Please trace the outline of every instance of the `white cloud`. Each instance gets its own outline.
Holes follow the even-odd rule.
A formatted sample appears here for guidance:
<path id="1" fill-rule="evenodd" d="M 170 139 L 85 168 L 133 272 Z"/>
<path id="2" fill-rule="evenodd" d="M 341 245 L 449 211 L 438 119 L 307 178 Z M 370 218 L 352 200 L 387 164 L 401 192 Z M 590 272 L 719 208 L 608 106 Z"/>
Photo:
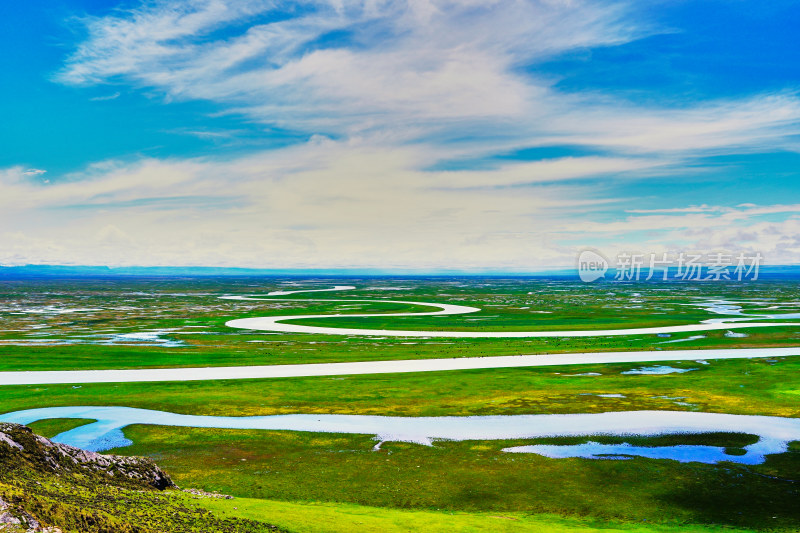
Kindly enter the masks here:
<path id="1" fill-rule="evenodd" d="M 661 164 L 658 160 L 586 157 L 511 163 L 480 171 L 448 172 L 426 170 L 436 157 L 424 147 L 383 145 L 316 138 L 303 145 L 221 161 L 209 158 L 163 160 L 149 159 L 130 164 L 107 162 L 47 185 L 20 178 L 20 170 L 0 171 L 0 227 L 26 229 L 0 234 L 0 263 L 11 263 L 23 256 L 26 262 L 110 264 L 215 265 L 264 267 L 483 268 L 529 269 L 572 264 L 578 248 L 606 241 L 608 254 L 634 249 L 645 251 L 730 248 L 761 251 L 771 261 L 796 261 L 800 254 L 796 237 L 800 205 L 692 206 L 662 210 L 637 210 L 622 218 L 603 221 L 609 209 L 616 210 L 631 199 L 613 196 L 613 190 L 599 191 L 597 183 L 585 181 L 609 170 L 616 172 Z"/>
<path id="2" fill-rule="evenodd" d="M 800 259 L 800 204 L 783 204 L 765 205 L 746 204 L 735 207 L 719 206 L 691 206 L 684 208 L 641 210 L 629 211 L 630 216 L 607 222 L 586 220 L 563 223 L 551 229 L 558 234 L 574 236 L 568 241 L 588 247 L 599 237 L 604 243 L 601 250 L 611 257 L 621 252 L 652 253 L 691 251 L 703 253 L 724 252 L 734 252 L 761 253 L 768 264 L 797 264 Z"/>
<path id="3" fill-rule="evenodd" d="M 623 20 L 624 6 L 612 3 L 539 1 L 355 0 L 332 2 L 321 0 L 296 8 L 299 4 L 265 1 L 222 2 L 215 0 L 196 0 L 189 2 L 158 2 L 132 11 L 85 20 L 90 36 L 71 57 L 57 79 L 69 84 L 86 84 L 121 79 L 161 90 L 171 98 L 204 99 L 225 103 L 259 120 L 317 131 L 346 132 L 404 127 L 444 120 L 512 119 L 547 104 L 548 82 L 535 80 L 514 71 L 530 62 L 573 48 L 623 43 L 645 31 Z M 267 23 L 245 24 L 246 29 L 221 37 L 210 36 L 228 24 L 247 23 L 255 13 L 263 15 L 294 7 L 298 14 Z M 339 44 L 319 44 L 334 31 L 346 36 Z"/>
<path id="4" fill-rule="evenodd" d="M 530 65 L 564 51 L 621 44 L 658 31 L 666 31 L 635 19 L 635 3 L 542 0 L 480 1 L 428 0 L 318 0 L 303 4 L 265 0 L 202 0 L 180 1 L 163 0 L 103 17 L 83 19 L 90 35 L 69 58 L 58 80 L 77 85 L 119 80 L 161 91 L 170 99 L 202 99 L 224 104 L 229 110 L 263 122 L 313 133 L 378 136 L 402 141 L 448 137 L 493 139 L 495 149 L 501 137 L 506 146 L 570 143 L 609 147 L 616 150 L 654 153 L 776 146 L 796 132 L 800 118 L 800 103 L 794 94 L 767 94 L 741 99 L 720 100 L 686 106 L 633 105 L 602 94 L 566 95 L 553 88 L 553 77 L 540 77 Z"/>
<path id="5" fill-rule="evenodd" d="M 119 92 L 114 92 L 114 93 L 106 95 L 100 96 L 98 96 L 90 98 L 90 101 L 107 101 L 114 100 L 120 97 L 121 93 Z"/>
<path id="6" fill-rule="evenodd" d="M 25 227 L 24 238 L 18 233 L 0 233 L 0 262 L 9 263 L 21 254 L 33 262 L 128 264 L 210 264 L 283 267 L 340 266 L 425 268 L 514 266 L 528 268 L 557 259 L 558 249 L 531 244 L 548 242 L 547 225 L 571 214 L 589 212 L 614 199 L 597 199 L 570 183 L 570 176 L 583 177 L 590 173 L 579 158 L 562 160 L 545 165 L 506 165 L 469 176 L 467 189 L 449 173 L 424 171 L 432 159 L 423 149 L 315 139 L 305 145 L 223 161 L 208 159 L 158 161 L 151 159 L 128 165 L 109 163 L 94 166 L 80 176 L 69 176 L 47 186 L 8 178 L 0 183 L 0 222 L 3 227 Z M 531 188 L 495 188 L 496 183 L 514 184 L 521 180 L 547 183 Z M 603 162 L 591 157 L 591 164 L 602 170 Z M 610 161 L 614 168 L 624 162 Z"/>
<path id="7" fill-rule="evenodd" d="M 632 20 L 633 3 L 568 0 L 316 0 L 292 12 L 297 3 L 273 0 L 161 0 L 103 17 L 82 19 L 89 32 L 56 79 L 69 84 L 126 83 L 175 99 L 212 101 L 251 120 L 308 132 L 310 141 L 290 147 L 235 157 L 144 159 L 130 163 L 103 161 L 47 184 L 32 180 L 22 166 L 0 171 L 0 227 L 25 227 L 25 232 L 0 231 L 0 261 L 108 264 L 196 264 L 268 267 L 530 268 L 572 264 L 578 239 L 604 240 L 617 247 L 720 246 L 740 240 L 744 246 L 762 246 L 777 257 L 800 259 L 797 241 L 779 232 L 797 230 L 791 206 L 719 206 L 697 205 L 618 211 L 624 201 L 614 181 L 649 179 L 677 172 L 699 155 L 789 146 L 800 119 L 800 101 L 791 93 L 766 94 L 683 106 L 636 105 L 605 94 L 564 94 L 550 78 L 537 75 L 531 65 L 565 51 L 620 44 L 659 30 Z M 604 155 L 500 163 L 478 170 L 430 171 L 443 161 L 482 158 L 513 149 L 557 144 L 602 147 Z M 215 131 L 195 128 L 180 131 L 198 136 L 218 136 Z M 778 222 L 759 219 L 770 212 L 784 218 Z"/>
<path id="8" fill-rule="evenodd" d="M 517 162 L 503 165 L 496 169 L 487 171 L 479 170 L 466 170 L 431 173 L 430 182 L 440 187 L 463 188 L 474 187 L 479 188 L 508 186 L 589 178 L 596 178 L 608 175 L 619 177 L 623 174 L 635 171 L 652 172 L 659 168 L 664 162 L 651 159 L 587 156 L 583 157 L 568 157 L 526 162 Z"/>
<path id="9" fill-rule="evenodd" d="M 22 175 L 27 176 L 38 176 L 46 173 L 48 171 L 41 169 L 32 168 L 22 171 Z"/>
<path id="10" fill-rule="evenodd" d="M 562 131 L 558 139 L 564 142 L 610 147 L 626 151 L 661 152 L 714 153 L 764 149 L 791 148 L 795 142 L 792 138 L 800 128 L 800 100 L 792 93 L 760 95 L 743 99 L 715 101 L 686 108 L 670 109 L 637 109 L 630 106 L 598 107 L 581 106 L 580 112 L 572 112 L 553 120 Z"/>

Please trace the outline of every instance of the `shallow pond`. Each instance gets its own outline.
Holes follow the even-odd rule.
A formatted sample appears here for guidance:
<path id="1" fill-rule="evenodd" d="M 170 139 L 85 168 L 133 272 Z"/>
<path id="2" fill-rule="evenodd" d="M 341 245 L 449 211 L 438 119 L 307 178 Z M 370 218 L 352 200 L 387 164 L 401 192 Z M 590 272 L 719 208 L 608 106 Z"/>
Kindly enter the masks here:
<path id="1" fill-rule="evenodd" d="M 552 458 L 577 458 L 615 460 L 624 460 L 636 457 L 643 457 L 657 459 L 667 459 L 682 462 L 690 462 L 713 463 L 728 461 L 751 465 L 763 463 L 765 459 L 764 454 L 775 452 L 760 450 L 756 447 L 748 447 L 743 454 L 727 454 L 725 448 L 705 445 L 645 446 L 636 446 L 628 443 L 614 444 L 603 444 L 591 441 L 586 443 L 574 445 L 536 445 L 505 448 L 503 452 L 516 453 L 534 453 Z"/>

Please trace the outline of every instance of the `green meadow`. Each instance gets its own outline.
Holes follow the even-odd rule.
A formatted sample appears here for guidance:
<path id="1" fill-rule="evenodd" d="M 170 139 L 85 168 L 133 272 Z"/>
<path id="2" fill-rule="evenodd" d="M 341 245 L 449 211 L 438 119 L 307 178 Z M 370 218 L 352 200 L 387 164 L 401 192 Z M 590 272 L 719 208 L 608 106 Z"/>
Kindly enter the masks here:
<path id="1" fill-rule="evenodd" d="M 800 443 L 758 465 L 686 463 L 637 457 L 626 460 L 552 459 L 537 455 L 504 453 L 503 448 L 530 444 L 631 443 L 646 447 L 691 444 L 722 446 L 733 456 L 757 438 L 746 434 L 667 435 L 652 438 L 588 436 L 578 438 L 448 442 L 436 440 L 432 446 L 398 442 L 384 442 L 377 451 L 372 435 L 185 428 L 138 425 L 123 430 L 133 444 L 110 453 L 151 456 L 179 485 L 234 495 L 235 500 L 197 499 L 182 493 L 174 496 L 223 516 L 261 520 L 291 531 L 614 531 L 647 532 L 688 531 L 796 531 L 800 525 Z M 291 295 L 304 301 L 238 301 L 218 299 L 224 294 L 259 295 L 285 287 L 280 281 L 248 279 L 27 281 L 0 283 L 3 327 L 0 337 L 0 370 L 36 370 L 258 365 L 574 352 L 793 346 L 800 343 L 800 326 L 735 330 L 747 336 L 729 337 L 725 331 L 593 338 L 510 339 L 386 338 L 258 332 L 226 328 L 225 321 L 249 316 L 428 311 L 429 307 L 405 304 L 333 302 L 337 299 L 384 299 L 480 306 L 481 312 L 451 316 L 308 319 L 302 323 L 331 327 L 450 330 L 528 330 L 624 328 L 687 324 L 723 316 L 707 310 L 712 300 L 741 301 L 744 313 L 796 313 L 800 291 L 794 282 L 780 281 L 723 284 L 657 283 L 584 285 L 549 280 L 375 279 L 297 281 L 299 288 L 347 283 L 359 287 L 348 292 Z M 701 350 L 695 358 L 663 364 L 685 372 L 662 375 L 632 375 L 622 373 L 654 363 L 589 365 L 351 376 L 184 382 L 0 386 L 0 412 L 52 406 L 119 405 L 186 414 L 240 416 L 304 413 L 403 416 L 451 416 L 591 413 L 637 410 L 666 410 L 800 417 L 800 356 L 705 361 Z M 38 433 L 50 437 L 92 421 L 61 419 L 32 423 Z"/>
<path id="2" fill-rule="evenodd" d="M 690 324 L 722 316 L 705 310 L 710 299 L 745 300 L 744 312 L 792 313 L 794 306 L 779 304 L 800 299 L 794 282 L 758 282 L 705 285 L 669 283 L 609 284 L 593 285 L 522 280 L 359 279 L 329 282 L 354 284 L 359 288 L 339 293 L 301 294 L 275 297 L 301 300 L 247 301 L 219 300 L 221 294 L 263 296 L 280 285 L 278 280 L 241 279 L 223 280 L 213 278 L 190 280 L 75 280 L 64 282 L 37 280 L 0 283 L 0 309 L 4 327 L 0 333 L 0 371 L 257 365 L 486 356 L 542 353 L 790 346 L 800 341 L 800 326 L 737 330 L 747 337 L 727 337 L 724 331 L 673 334 L 670 338 L 647 335 L 516 339 L 398 338 L 302 334 L 274 334 L 229 328 L 224 323 L 235 318 L 300 314 L 419 312 L 435 309 L 427 306 L 374 302 L 388 300 L 450 303 L 479 307 L 482 311 L 462 315 L 307 319 L 297 324 L 337 327 L 471 331 L 523 331 L 612 329 Z M 155 333 L 155 341 L 126 337 L 144 332 Z M 373 303 L 330 301 L 339 299 L 366 299 Z"/>

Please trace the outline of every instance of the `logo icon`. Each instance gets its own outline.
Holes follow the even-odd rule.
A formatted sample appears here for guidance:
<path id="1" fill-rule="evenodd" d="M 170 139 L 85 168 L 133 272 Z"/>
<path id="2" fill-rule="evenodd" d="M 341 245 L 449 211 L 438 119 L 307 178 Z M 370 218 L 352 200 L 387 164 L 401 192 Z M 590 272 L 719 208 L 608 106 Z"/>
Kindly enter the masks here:
<path id="1" fill-rule="evenodd" d="M 584 282 L 592 282 L 604 276 L 608 270 L 609 266 L 608 260 L 598 252 L 586 249 L 582 251 L 579 255 L 577 264 L 579 277 Z"/>

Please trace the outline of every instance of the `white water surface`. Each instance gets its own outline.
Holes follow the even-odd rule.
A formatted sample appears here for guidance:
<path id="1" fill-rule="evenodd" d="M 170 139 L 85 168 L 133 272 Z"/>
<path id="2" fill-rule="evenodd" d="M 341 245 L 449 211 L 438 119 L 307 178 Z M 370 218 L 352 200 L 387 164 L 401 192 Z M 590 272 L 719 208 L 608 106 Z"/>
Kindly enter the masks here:
<path id="1" fill-rule="evenodd" d="M 282 365 L 180 368 L 165 368 L 106 370 L 33 371 L 0 372 L 0 385 L 26 385 L 143 382 L 258 379 L 319 376 L 357 375 L 504 368 L 535 367 L 569 365 L 680 361 L 701 359 L 705 360 L 795 356 L 800 355 L 800 347 L 772 348 L 677 350 L 663 350 L 616 352 L 572 353 L 430 359 Z"/>
<path id="2" fill-rule="evenodd" d="M 101 451 L 132 443 L 121 433 L 124 427 L 135 424 L 183 427 L 265 430 L 281 430 L 372 435 L 380 442 L 391 441 L 411 442 L 430 446 L 436 440 L 498 440 L 601 435 L 620 436 L 655 436 L 669 434 L 691 434 L 721 432 L 757 435 L 760 441 L 745 448 L 747 454 L 740 456 L 724 454 L 716 459 L 752 463 L 763 462 L 764 455 L 786 452 L 789 441 L 800 440 L 800 419 L 776 417 L 677 411 L 630 411 L 584 414 L 443 417 L 402 417 L 328 414 L 301 414 L 241 417 L 187 415 L 127 407 L 105 406 L 68 406 L 25 410 L 0 415 L 0 421 L 27 424 L 44 419 L 63 418 L 93 419 L 97 421 L 59 434 L 52 440 L 93 451 Z M 542 455 L 571 457 L 584 456 L 593 449 L 581 449 L 577 456 L 575 446 L 539 447 L 509 448 L 504 451 L 538 453 Z M 699 454 L 697 460 L 707 459 L 708 447 L 694 447 Z M 639 455 L 637 447 L 627 447 L 626 455 Z M 559 455 L 558 449 L 567 451 Z"/>
<path id="3" fill-rule="evenodd" d="M 719 314 L 735 314 L 736 317 L 705 320 L 698 324 L 636 328 L 584 330 L 528 331 L 456 331 L 400 330 L 328 327 L 301 325 L 286 322 L 305 319 L 394 317 L 453 315 L 479 312 L 480 308 L 460 305 L 425 302 L 386 300 L 340 299 L 325 299 L 321 300 L 299 299 L 261 298 L 252 296 L 222 296 L 221 299 L 252 301 L 315 301 L 361 303 L 387 303 L 435 307 L 437 311 L 397 313 L 336 314 L 314 315 L 286 315 L 237 319 L 226 322 L 226 326 L 242 329 L 290 333 L 302 333 L 332 335 L 346 335 L 412 337 L 486 338 L 593 337 L 726 330 L 741 328 L 800 326 L 798 322 L 751 322 L 764 319 L 800 319 L 800 313 L 780 315 L 756 315 L 742 316 L 736 307 L 727 302 L 713 300 L 707 310 Z M 345 286 L 337 286 L 326 291 L 350 289 Z M 266 295 L 288 294 L 288 291 L 274 291 Z"/>
<path id="4" fill-rule="evenodd" d="M 282 290 L 278 290 L 267 293 L 267 296 L 278 296 L 295 294 L 299 293 L 316 292 L 327 292 L 347 290 L 351 290 L 356 288 L 355 286 L 343 285 L 337 285 L 331 288 L 319 289 L 288 290 L 290 291 Z"/>

